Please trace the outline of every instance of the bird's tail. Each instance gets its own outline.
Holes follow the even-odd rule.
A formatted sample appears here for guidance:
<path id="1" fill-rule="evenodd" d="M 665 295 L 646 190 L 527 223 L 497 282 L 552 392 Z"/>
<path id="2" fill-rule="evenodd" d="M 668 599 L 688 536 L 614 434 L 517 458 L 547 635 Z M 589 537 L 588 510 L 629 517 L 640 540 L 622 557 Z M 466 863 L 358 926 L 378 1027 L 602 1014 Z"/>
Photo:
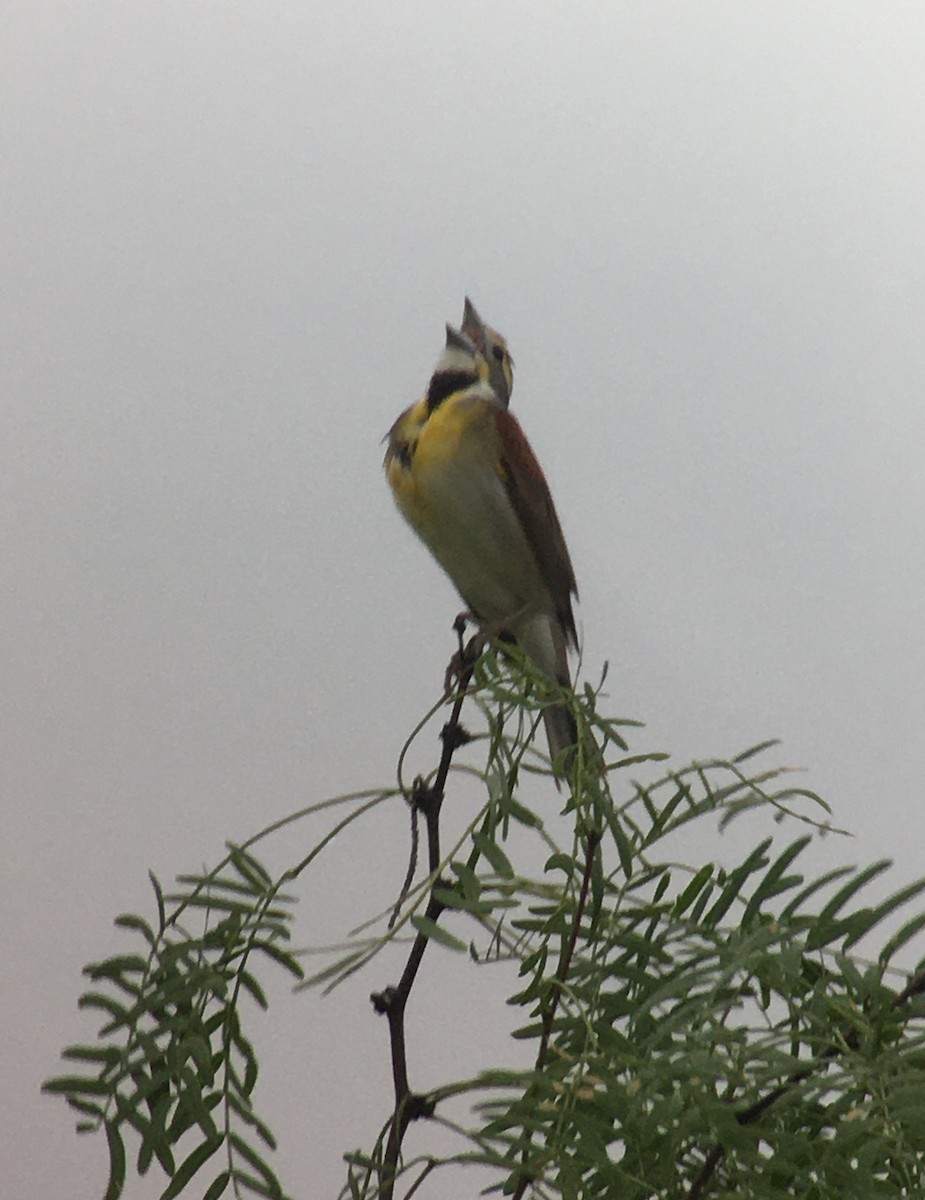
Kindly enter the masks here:
<path id="1" fill-rule="evenodd" d="M 560 686 L 571 687 L 565 636 L 560 624 L 545 614 L 531 619 L 517 630 L 517 640 L 532 662 Z M 566 778 L 573 764 L 578 741 L 578 730 L 573 710 L 566 702 L 552 702 L 542 711 L 551 759 L 554 765 L 557 782 Z"/>
<path id="2" fill-rule="evenodd" d="M 544 708 L 543 716 L 549 748 L 550 757 L 553 763 L 557 779 L 565 778 L 570 772 L 574 762 L 578 739 L 578 731 L 574 715 L 569 705 L 561 703 L 556 703 Z"/>

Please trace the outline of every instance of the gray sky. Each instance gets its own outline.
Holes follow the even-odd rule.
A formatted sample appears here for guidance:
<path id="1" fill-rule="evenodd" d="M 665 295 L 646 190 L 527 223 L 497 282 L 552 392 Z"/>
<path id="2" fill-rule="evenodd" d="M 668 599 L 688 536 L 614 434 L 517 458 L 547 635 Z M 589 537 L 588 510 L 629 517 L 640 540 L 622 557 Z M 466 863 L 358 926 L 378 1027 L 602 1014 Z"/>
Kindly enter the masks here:
<path id="1" fill-rule="evenodd" d="M 465 292 L 508 337 L 518 366 L 514 404 L 552 483 L 579 579 L 588 674 L 610 660 L 610 711 L 648 723 L 635 746 L 670 750 L 678 760 L 732 753 L 772 735 L 858 837 L 832 851 L 855 862 L 894 856 L 896 886 L 923 872 L 920 755 L 925 724 L 925 498 L 924 11 L 918 3 L 474 4 L 284 2 L 81 4 L 12 0 L 0 40 L 3 184 L 0 211 L 2 575 L 2 931 L 3 1091 L 17 1100 L 0 1131 L 10 1197 L 96 1196 L 106 1173 L 103 1143 L 76 1139 L 65 1106 L 37 1095 L 63 1044 L 90 1037 L 93 1024 L 75 1010 L 81 965 L 123 945 L 110 926 L 116 912 L 149 908 L 148 866 L 164 878 L 216 861 L 222 845 L 313 799 L 390 780 L 400 744 L 439 690 L 459 601 L 395 512 L 381 475 L 382 433 L 423 386 Z M 370 1014 L 367 993 L 391 980 L 383 963 L 331 1002 L 285 993 L 258 1029 L 266 1109 L 282 1140 L 279 1169 L 303 1196 L 336 1193 L 341 1148 L 370 1143 L 389 1099 L 385 1030 Z M 410 1016 L 418 1087 L 468 1067 L 466 1036 L 506 1055 L 498 990 L 436 954 Z M 305 886 L 299 940 L 330 940 L 391 893 L 404 868 L 405 817 L 382 813 Z M 449 976 L 460 1006 L 450 1022 L 440 992 Z M 159 1194 L 155 1179 L 127 1188 L 130 1200 Z"/>

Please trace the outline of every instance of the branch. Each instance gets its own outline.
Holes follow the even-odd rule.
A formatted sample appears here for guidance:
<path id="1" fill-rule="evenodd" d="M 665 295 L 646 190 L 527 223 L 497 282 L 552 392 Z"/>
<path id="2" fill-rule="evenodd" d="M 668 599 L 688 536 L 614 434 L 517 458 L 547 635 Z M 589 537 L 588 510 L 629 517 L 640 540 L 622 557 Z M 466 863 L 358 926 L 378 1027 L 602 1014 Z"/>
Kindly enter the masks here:
<path id="1" fill-rule="evenodd" d="M 736 1121 L 741 1127 L 753 1124 L 776 1103 L 819 1069 L 829 1063 L 847 1050 L 856 1050 L 860 1042 L 860 1036 L 857 1030 L 853 1030 L 839 1043 L 830 1043 L 819 1056 L 803 1069 L 793 1074 L 783 1083 L 772 1089 L 749 1106 L 736 1114 Z M 716 1143 L 710 1149 L 700 1170 L 692 1183 L 687 1195 L 687 1200 L 701 1200 L 705 1197 L 715 1171 L 724 1158 L 726 1151 L 722 1143 Z M 892 1011 L 897 1011 L 911 999 L 925 993 L 925 971 L 921 971 L 913 977 L 904 989 L 893 997 L 890 1007 Z"/>
<path id="2" fill-rule="evenodd" d="M 433 1115 L 434 1103 L 426 1097 L 412 1092 L 408 1080 L 405 1034 L 405 1009 L 429 940 L 426 934 L 419 930 L 414 940 L 399 983 L 371 996 L 374 1010 L 388 1017 L 394 1096 L 394 1108 L 380 1174 L 380 1200 L 392 1200 L 403 1139 L 408 1126 L 413 1120 Z M 482 642 L 478 635 L 463 648 L 462 641 L 465 619 L 458 617 L 455 627 L 459 641 L 459 650 L 448 670 L 447 676 L 456 675 L 455 698 L 449 719 L 441 731 L 442 749 L 440 761 L 432 783 L 428 786 L 420 776 L 415 779 L 409 799 L 415 812 L 423 812 L 426 824 L 429 872 L 434 878 L 434 888 L 439 884 L 440 848 L 439 818 L 444 798 L 446 781 L 455 751 L 470 739 L 460 723 L 460 715 Z M 435 923 L 446 906 L 431 891 L 424 917 Z"/>

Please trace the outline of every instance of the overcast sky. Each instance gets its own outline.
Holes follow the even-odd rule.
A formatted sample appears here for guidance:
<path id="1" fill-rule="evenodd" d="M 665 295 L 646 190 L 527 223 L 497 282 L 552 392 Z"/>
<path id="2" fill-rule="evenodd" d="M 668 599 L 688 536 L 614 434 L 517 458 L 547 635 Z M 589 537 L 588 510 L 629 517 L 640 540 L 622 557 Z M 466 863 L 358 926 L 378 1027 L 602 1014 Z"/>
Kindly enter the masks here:
<path id="1" fill-rule="evenodd" d="M 0 456 L 2 495 L 2 957 L 4 1176 L 15 1200 L 100 1194 L 106 1147 L 75 1136 L 66 1106 L 37 1094 L 64 1044 L 92 1036 L 93 1020 L 75 1010 L 83 963 L 125 946 L 110 926 L 118 911 L 150 911 L 147 868 L 169 879 L 217 860 L 223 847 L 306 802 L 391 780 L 400 745 L 440 688 L 459 600 L 395 511 L 381 474 L 382 433 L 423 387 L 465 292 L 508 338 L 517 364 L 514 403 L 552 484 L 578 577 L 587 675 L 611 662 L 609 711 L 647 722 L 634 747 L 670 750 L 677 760 L 731 754 L 772 735 L 857 837 L 836 850 L 850 862 L 894 857 L 896 886 L 923 872 L 922 730 L 925 726 L 925 336 L 925 11 L 919 3 L 398 3 L 6 0 L 0 54 L 3 185 L 0 191 Z M 337 1193 L 340 1149 L 372 1142 L 389 1102 L 385 1028 L 370 1014 L 367 993 L 391 980 L 381 964 L 330 1002 L 280 991 L 257 1035 L 264 1062 L 262 1105 L 280 1136 L 283 1180 L 305 1198 Z M 386 902 L 404 869 L 405 817 L 399 806 L 372 822 L 304 888 L 299 941 L 336 939 L 375 902 Z M 504 1047 L 505 1010 L 483 1005 L 484 979 L 460 972 L 453 1028 L 426 1019 L 454 965 L 436 953 L 409 1018 L 417 1087 L 467 1069 L 467 1035 Z M 127 1187 L 129 1200 L 158 1195 L 155 1179 Z"/>

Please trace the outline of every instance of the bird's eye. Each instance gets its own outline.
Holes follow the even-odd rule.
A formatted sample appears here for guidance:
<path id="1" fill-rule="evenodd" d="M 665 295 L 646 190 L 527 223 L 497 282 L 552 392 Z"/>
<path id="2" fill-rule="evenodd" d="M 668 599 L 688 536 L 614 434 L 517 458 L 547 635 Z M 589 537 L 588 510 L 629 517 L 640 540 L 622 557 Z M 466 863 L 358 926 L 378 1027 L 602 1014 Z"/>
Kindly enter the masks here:
<path id="1" fill-rule="evenodd" d="M 492 349 L 492 354 L 496 361 L 501 362 L 504 357 L 504 351 L 500 346 L 496 345 Z"/>

